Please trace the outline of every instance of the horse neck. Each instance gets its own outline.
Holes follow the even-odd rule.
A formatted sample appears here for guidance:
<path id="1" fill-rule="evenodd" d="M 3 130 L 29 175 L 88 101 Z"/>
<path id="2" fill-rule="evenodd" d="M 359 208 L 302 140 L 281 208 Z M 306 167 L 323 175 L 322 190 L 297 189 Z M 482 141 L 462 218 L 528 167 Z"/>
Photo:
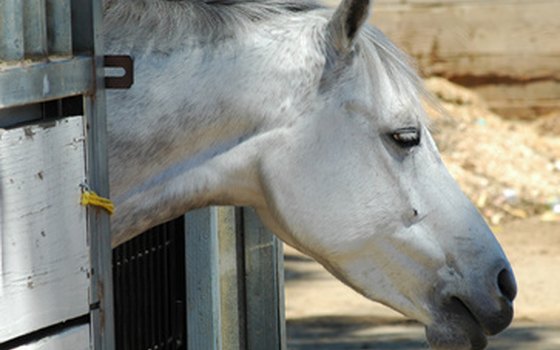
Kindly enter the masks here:
<path id="1" fill-rule="evenodd" d="M 195 73 L 197 67 L 190 62 L 198 60 L 197 53 L 189 57 L 181 67 L 169 62 L 158 65 L 162 70 L 154 69 L 154 63 L 160 59 L 149 54 L 136 59 L 136 86 L 129 91 L 108 94 L 108 118 L 111 194 L 119 208 L 113 220 L 116 243 L 126 240 L 156 224 L 163 222 L 194 208 L 214 204 L 249 205 L 256 189 L 246 184 L 253 181 L 251 168 L 254 163 L 254 147 L 243 147 L 251 140 L 266 132 L 263 119 L 249 117 L 244 119 L 242 112 L 231 108 L 223 87 Z M 171 54 L 169 60 L 176 60 Z M 207 71 L 213 75 L 218 72 Z"/>
<path id="2" fill-rule="evenodd" d="M 231 75 L 236 71 L 235 67 L 227 63 L 228 50 L 215 47 L 210 53 L 206 47 L 190 46 L 164 56 L 151 52 L 135 56 L 136 83 L 129 91 L 110 93 L 108 99 L 109 106 L 110 158 L 115 168 L 129 176 L 114 175 L 112 192 L 118 196 L 146 187 L 146 183 L 167 179 L 169 174 L 199 168 L 212 159 L 226 153 L 240 144 L 266 130 L 267 118 L 251 111 L 238 99 L 237 92 L 244 88 L 227 83 L 236 80 Z"/>
<path id="3" fill-rule="evenodd" d="M 108 93 L 108 116 L 111 193 L 119 209 L 112 222 L 116 244 L 128 239 L 154 225 L 163 222 L 194 208 L 211 204 L 260 206 L 263 200 L 257 168 L 259 156 L 278 141 L 278 133 L 299 114 L 295 113 L 304 94 L 297 94 L 298 85 L 309 71 L 295 71 L 287 77 L 278 61 L 287 57 L 274 57 L 273 51 L 265 62 L 257 60 L 265 53 L 247 46 L 252 39 L 247 37 L 245 43 L 223 41 L 220 45 L 205 46 L 187 45 L 170 53 L 152 52 L 135 55 L 136 82 L 131 90 Z"/>

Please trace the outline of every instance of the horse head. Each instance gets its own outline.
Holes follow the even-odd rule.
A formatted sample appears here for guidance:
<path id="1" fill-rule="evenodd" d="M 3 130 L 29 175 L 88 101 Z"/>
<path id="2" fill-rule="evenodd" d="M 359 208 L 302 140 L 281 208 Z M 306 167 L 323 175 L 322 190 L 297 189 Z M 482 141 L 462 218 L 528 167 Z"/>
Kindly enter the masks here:
<path id="1" fill-rule="evenodd" d="M 243 1 L 227 0 L 173 2 L 148 0 L 140 1 L 107 2 L 106 39 L 109 49 L 136 54 L 137 83 L 129 90 L 108 93 L 111 188 L 118 209 L 112 221 L 114 244 L 118 244 L 146 229 L 193 208 L 213 204 L 253 206 L 267 226 L 284 241 L 316 259 L 341 280 L 366 297 L 385 304 L 425 324 L 428 341 L 434 349 L 484 349 L 487 336 L 501 332 L 512 321 L 516 283 L 508 260 L 486 223 L 446 170 L 431 135 L 422 105 L 423 85 L 405 58 L 377 29 L 365 24 L 370 9 L 368 0 L 343 0 L 334 13 L 307 2 L 284 0 Z"/>
<path id="2" fill-rule="evenodd" d="M 318 87 L 306 96 L 308 100 L 299 118 L 285 130 L 287 147 L 276 147 L 262 156 L 260 172 L 265 200 L 257 208 L 262 218 L 287 242 L 312 256 L 341 280 L 368 298 L 381 302 L 425 324 L 429 344 L 436 349 L 483 349 L 486 345 L 486 336 L 496 334 L 508 326 L 513 316 L 512 302 L 516 294 L 516 285 L 510 265 L 499 244 L 483 219 L 446 170 L 430 133 L 421 102 L 422 90 L 419 80 L 406 63 L 406 59 L 376 30 L 364 25 L 368 12 L 368 1 L 343 1 L 332 16 L 319 28 L 317 36 L 324 59 L 312 80 Z"/>

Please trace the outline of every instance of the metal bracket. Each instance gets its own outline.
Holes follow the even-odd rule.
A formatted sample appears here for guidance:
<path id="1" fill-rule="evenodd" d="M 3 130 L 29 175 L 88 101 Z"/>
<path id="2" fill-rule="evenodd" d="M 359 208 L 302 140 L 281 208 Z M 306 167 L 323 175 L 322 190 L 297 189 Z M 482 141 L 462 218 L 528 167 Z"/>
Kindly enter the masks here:
<path id="1" fill-rule="evenodd" d="M 124 75 L 120 76 L 113 76 L 105 77 L 105 89 L 127 89 L 131 87 L 134 82 L 134 71 L 133 60 L 130 56 L 126 55 L 105 55 L 104 58 L 104 68 L 122 68 L 124 71 Z"/>

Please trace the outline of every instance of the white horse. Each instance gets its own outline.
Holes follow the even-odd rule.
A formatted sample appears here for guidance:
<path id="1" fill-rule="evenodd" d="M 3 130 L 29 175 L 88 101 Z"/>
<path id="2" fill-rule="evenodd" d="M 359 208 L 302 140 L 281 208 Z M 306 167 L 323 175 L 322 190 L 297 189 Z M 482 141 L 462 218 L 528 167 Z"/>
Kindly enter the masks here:
<path id="1" fill-rule="evenodd" d="M 285 0 L 202 0 L 180 1 L 146 0 L 105 0 L 106 22 L 105 40 L 108 52 L 134 55 L 136 83 L 128 90 L 108 92 L 111 194 L 118 208 L 112 222 L 115 246 L 147 229 L 195 208 L 210 205 L 252 206 L 263 221 L 282 240 L 316 259 L 338 278 L 362 294 L 425 324 L 428 341 L 434 349 L 484 349 L 487 336 L 500 332 L 511 323 L 516 286 L 510 264 L 489 228 L 446 170 L 427 127 L 427 121 L 421 103 L 423 92 L 421 82 L 403 54 L 376 29 L 364 23 L 368 17 L 369 2 L 364 0 L 343 0 L 334 13 L 309 1 Z"/>

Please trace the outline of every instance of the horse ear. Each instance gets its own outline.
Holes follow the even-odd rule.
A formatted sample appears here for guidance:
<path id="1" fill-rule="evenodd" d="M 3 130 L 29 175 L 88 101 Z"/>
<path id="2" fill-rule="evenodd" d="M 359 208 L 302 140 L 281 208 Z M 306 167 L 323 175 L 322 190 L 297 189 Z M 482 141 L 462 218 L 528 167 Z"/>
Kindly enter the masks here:
<path id="1" fill-rule="evenodd" d="M 360 28 L 368 17 L 370 0 L 342 0 L 332 17 L 327 25 L 327 39 L 335 50 L 342 54 L 348 53 L 352 48 L 353 42 Z"/>

